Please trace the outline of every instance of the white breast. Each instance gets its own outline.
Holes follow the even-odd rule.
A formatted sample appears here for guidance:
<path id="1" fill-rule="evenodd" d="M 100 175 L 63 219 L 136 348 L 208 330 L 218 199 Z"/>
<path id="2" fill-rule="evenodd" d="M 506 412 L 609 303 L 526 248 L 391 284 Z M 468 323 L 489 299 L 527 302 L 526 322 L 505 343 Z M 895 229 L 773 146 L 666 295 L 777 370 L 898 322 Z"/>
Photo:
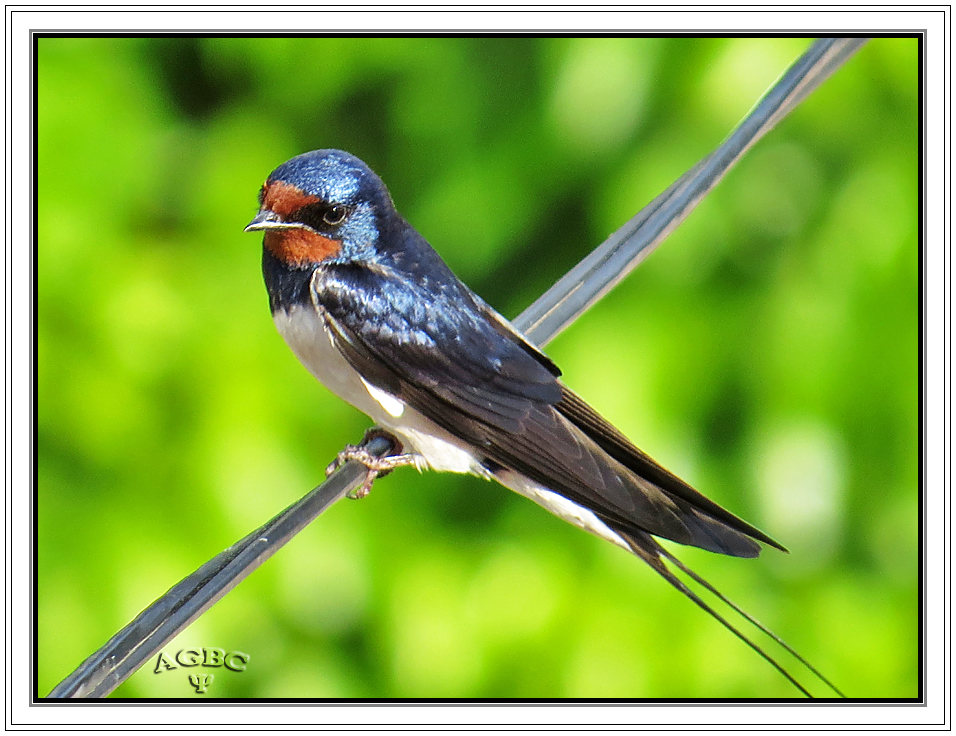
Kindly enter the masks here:
<path id="1" fill-rule="evenodd" d="M 367 415 L 376 423 L 393 432 L 403 442 L 405 451 L 420 454 L 431 468 L 440 471 L 477 474 L 483 476 L 488 475 L 462 442 L 392 395 L 367 383 L 347 361 L 335 345 L 325 319 L 317 308 L 309 306 L 294 306 L 289 311 L 279 310 L 274 314 L 274 321 L 279 332 L 302 364 L 328 389 Z"/>
<path id="2" fill-rule="evenodd" d="M 414 452 L 422 456 L 429 467 L 438 471 L 470 473 L 486 478 L 490 477 L 464 443 L 394 396 L 366 382 L 335 346 L 325 319 L 316 307 L 293 307 L 287 312 L 279 310 L 274 315 L 276 327 L 294 353 L 307 369 L 327 388 L 369 416 L 374 422 L 391 431 L 404 443 L 404 452 Z M 559 517 L 581 528 L 627 549 L 629 545 L 589 510 L 511 470 L 502 469 L 493 476 L 503 485 L 525 496 Z"/>

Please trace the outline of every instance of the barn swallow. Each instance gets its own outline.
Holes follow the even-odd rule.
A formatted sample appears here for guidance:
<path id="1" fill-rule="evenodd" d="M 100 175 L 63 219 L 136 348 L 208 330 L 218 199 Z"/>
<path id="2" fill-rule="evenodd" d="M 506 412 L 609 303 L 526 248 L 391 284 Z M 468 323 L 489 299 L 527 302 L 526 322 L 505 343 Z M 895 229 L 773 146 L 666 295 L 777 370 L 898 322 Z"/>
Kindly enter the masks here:
<path id="1" fill-rule="evenodd" d="M 275 326 L 297 357 L 322 384 L 367 415 L 397 440 L 404 453 L 378 460 L 353 447 L 344 456 L 361 460 L 369 469 L 365 492 L 376 474 L 404 464 L 496 480 L 558 516 L 637 555 L 771 663 L 806 694 L 810 694 L 776 662 L 692 592 L 664 565 L 667 559 L 766 632 L 770 633 L 659 545 L 656 537 L 736 557 L 756 558 L 763 543 L 785 551 L 778 542 L 704 496 L 650 458 L 564 384 L 558 366 L 454 275 L 433 248 L 397 211 L 385 184 L 365 163 L 349 153 L 328 148 L 296 156 L 272 171 L 259 192 L 259 211 L 245 231 L 263 231 L 263 271 Z"/>

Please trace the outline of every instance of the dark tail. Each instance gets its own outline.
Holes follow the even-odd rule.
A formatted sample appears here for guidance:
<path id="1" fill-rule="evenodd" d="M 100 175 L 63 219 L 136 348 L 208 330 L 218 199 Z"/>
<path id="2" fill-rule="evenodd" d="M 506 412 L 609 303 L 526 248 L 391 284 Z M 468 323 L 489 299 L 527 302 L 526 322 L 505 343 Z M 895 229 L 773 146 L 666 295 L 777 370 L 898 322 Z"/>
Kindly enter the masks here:
<path id="1" fill-rule="evenodd" d="M 812 694 L 799 682 L 777 661 L 718 613 L 680 580 L 665 564 L 665 558 L 685 574 L 706 589 L 765 634 L 769 636 L 793 656 L 840 697 L 847 697 L 803 657 L 779 637 L 725 596 L 709 583 L 658 544 L 654 538 L 646 534 L 620 534 L 628 543 L 634 553 L 646 562 L 660 575 L 675 588 L 714 618 L 776 669 L 807 697 L 813 698 Z"/>

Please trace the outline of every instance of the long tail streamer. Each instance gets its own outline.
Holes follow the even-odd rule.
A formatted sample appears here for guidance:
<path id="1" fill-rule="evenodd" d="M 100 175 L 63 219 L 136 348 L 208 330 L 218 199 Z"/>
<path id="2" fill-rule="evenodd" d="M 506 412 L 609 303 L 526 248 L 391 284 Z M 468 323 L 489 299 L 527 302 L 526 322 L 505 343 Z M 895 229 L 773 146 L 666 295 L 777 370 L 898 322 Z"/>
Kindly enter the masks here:
<path id="1" fill-rule="evenodd" d="M 635 554 L 649 564 L 656 572 L 676 589 L 719 622 L 776 669 L 789 681 L 805 695 L 810 698 L 814 697 L 788 670 L 756 643 L 737 628 L 702 599 L 673 573 L 665 564 L 665 558 L 685 574 L 707 590 L 766 635 L 770 637 L 793 656 L 840 697 L 845 699 L 846 695 L 792 647 L 772 631 L 727 597 L 706 580 L 683 563 L 659 544 L 650 535 L 622 535 L 627 540 Z"/>

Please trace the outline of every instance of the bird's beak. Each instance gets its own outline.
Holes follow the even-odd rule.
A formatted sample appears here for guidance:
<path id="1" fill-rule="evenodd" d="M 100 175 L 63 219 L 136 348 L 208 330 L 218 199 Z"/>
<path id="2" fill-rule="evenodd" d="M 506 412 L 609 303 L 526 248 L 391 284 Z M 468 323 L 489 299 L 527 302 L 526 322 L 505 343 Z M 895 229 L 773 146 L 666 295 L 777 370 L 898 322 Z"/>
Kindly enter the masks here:
<path id="1" fill-rule="evenodd" d="M 288 229 L 295 226 L 282 222 L 277 214 L 271 210 L 265 208 L 260 210 L 250 223 L 244 228 L 244 232 L 249 232 L 273 229 Z"/>

